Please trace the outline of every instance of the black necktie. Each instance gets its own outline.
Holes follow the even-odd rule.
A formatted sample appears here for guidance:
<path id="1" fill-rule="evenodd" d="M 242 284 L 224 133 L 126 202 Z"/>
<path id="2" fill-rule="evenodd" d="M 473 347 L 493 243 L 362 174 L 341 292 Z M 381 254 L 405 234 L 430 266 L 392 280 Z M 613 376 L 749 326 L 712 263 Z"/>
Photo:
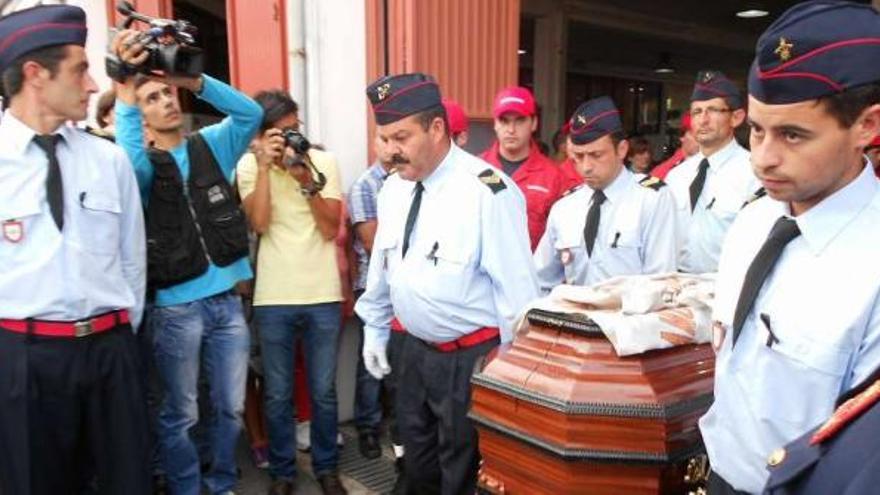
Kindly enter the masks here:
<path id="1" fill-rule="evenodd" d="M 709 162 L 705 157 L 700 163 L 698 172 L 690 185 L 689 189 L 691 206 L 691 210 L 694 210 L 705 183 L 708 167 L 709 169 Z"/>
<path id="2" fill-rule="evenodd" d="M 412 231 L 419 212 L 422 195 L 424 188 L 421 182 L 416 182 L 414 189 L 415 191 L 407 218 L 405 227 L 402 250 L 402 256 L 405 257 L 409 247 L 409 242 Z"/>
<path id="3" fill-rule="evenodd" d="M 600 208 L 606 197 L 602 190 L 597 190 L 593 193 L 592 204 L 588 212 L 584 229 L 584 236 L 588 255 L 592 255 L 592 250 L 597 236 L 600 219 Z"/>
<path id="4" fill-rule="evenodd" d="M 63 183 L 59 164 L 56 153 L 56 145 L 62 136 L 53 134 L 54 135 L 38 135 L 34 136 L 33 140 L 46 154 L 48 158 L 48 171 L 46 181 L 46 186 L 47 198 L 53 219 L 60 232 L 63 228 L 64 215 L 63 212 Z"/>
<path id="5" fill-rule="evenodd" d="M 780 217 L 774 225 L 768 237 L 750 265 L 746 273 L 735 311 L 733 327 L 733 344 L 735 344 L 743 325 L 754 304 L 756 298 L 766 278 L 778 259 L 786 245 L 801 233 L 794 219 Z"/>

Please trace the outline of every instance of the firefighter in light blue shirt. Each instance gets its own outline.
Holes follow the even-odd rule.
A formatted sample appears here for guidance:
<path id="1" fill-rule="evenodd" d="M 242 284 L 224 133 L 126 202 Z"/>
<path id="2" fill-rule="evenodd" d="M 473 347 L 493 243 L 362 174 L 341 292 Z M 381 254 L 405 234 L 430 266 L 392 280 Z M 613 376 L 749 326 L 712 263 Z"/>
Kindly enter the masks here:
<path id="1" fill-rule="evenodd" d="M 378 227 L 372 250 L 366 291 L 357 302 L 356 311 L 365 323 L 364 363 L 377 379 L 389 372 L 385 348 L 393 315 L 397 316 L 407 331 L 400 360 L 397 409 L 399 433 L 405 449 L 406 474 L 409 493 L 474 493 L 478 463 L 477 434 L 467 415 L 470 399 L 469 380 L 475 361 L 502 342 L 510 341 L 516 314 L 538 294 L 531 258 L 524 199 L 514 182 L 493 167 L 451 143 L 438 87 L 432 78 L 420 73 L 381 78 L 367 89 L 376 117 L 378 135 L 388 147 L 398 172 L 387 179 L 378 199 Z"/>
<path id="2" fill-rule="evenodd" d="M 547 228 L 534 254 L 541 289 L 546 293 L 558 284 L 592 285 L 614 276 L 671 272 L 676 268 L 676 211 L 674 199 L 661 180 L 651 177 L 639 179 L 624 166 L 623 160 L 627 153 L 628 143 L 624 138 L 618 111 L 609 97 L 600 97 L 582 104 L 571 118 L 570 151 L 577 171 L 583 175 L 585 183 L 558 201 L 550 212 Z"/>

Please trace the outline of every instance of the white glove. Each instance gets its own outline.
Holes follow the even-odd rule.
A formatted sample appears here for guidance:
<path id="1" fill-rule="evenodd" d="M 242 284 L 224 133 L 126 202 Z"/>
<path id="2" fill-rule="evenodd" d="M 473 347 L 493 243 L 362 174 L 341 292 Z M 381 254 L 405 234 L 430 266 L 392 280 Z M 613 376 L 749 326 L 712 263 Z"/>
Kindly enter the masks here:
<path id="1" fill-rule="evenodd" d="M 385 343 L 371 343 L 369 344 L 365 342 L 363 348 L 362 354 L 365 368 L 375 379 L 380 380 L 386 375 L 390 373 L 391 369 L 388 363 Z"/>

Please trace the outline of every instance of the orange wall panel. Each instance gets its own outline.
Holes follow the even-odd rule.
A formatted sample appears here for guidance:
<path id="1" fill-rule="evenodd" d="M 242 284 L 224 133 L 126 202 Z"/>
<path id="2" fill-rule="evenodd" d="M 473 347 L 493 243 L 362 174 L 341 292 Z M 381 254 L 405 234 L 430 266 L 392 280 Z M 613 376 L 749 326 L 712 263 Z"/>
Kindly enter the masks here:
<path id="1" fill-rule="evenodd" d="M 470 118 L 491 119 L 491 107 L 495 93 L 503 87 L 515 84 L 517 80 L 520 6 L 520 0 L 387 0 L 388 12 L 388 70 L 391 74 L 418 71 L 434 75 L 440 84 L 443 94 L 459 101 L 464 107 Z M 367 0 L 367 70 L 369 82 L 385 72 L 384 15 L 385 0 Z"/>
<path id="2" fill-rule="evenodd" d="M 156 17 L 163 17 L 168 18 L 173 17 L 173 11 L 172 0 L 129 0 L 134 6 L 137 12 Z M 116 26 L 119 21 L 121 16 L 116 11 L 117 0 L 107 0 L 108 15 L 108 19 L 111 19 L 111 26 Z M 143 24 L 139 22 L 136 26 L 142 28 Z"/>
<path id="3" fill-rule="evenodd" d="M 288 89 L 288 80 L 286 18 L 283 0 L 227 0 L 227 21 L 229 29 L 230 73 L 232 85 L 250 95 L 262 90 L 276 88 Z"/>

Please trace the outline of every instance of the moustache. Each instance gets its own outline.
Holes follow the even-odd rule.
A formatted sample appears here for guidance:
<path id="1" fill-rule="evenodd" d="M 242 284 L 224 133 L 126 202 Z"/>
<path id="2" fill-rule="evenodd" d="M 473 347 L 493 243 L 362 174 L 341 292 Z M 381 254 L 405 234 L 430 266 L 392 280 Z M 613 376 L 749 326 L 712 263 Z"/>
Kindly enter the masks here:
<path id="1" fill-rule="evenodd" d="M 398 154 L 396 154 L 391 157 L 390 162 L 393 165 L 409 164 L 409 160 Z"/>

